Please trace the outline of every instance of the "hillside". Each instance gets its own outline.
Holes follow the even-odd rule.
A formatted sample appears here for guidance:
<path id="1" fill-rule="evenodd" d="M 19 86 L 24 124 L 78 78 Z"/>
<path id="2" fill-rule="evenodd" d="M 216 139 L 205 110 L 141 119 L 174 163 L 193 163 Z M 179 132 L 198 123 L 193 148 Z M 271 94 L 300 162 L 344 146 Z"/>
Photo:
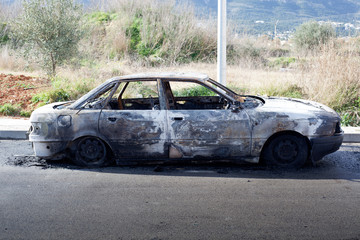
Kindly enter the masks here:
<path id="1" fill-rule="evenodd" d="M 349 23 L 356 23 L 357 20 L 360 20 L 360 1 L 354 0 L 269 0 L 254 0 L 250 1 L 246 0 L 227 0 L 228 13 L 228 17 L 235 20 L 240 25 L 242 25 L 244 30 L 250 33 L 256 33 L 269 31 L 273 31 L 275 23 L 279 20 L 277 27 L 279 31 L 284 31 L 291 30 L 303 22 L 311 20 L 324 21 L 329 21 Z M 192 0 L 197 7 L 210 9 L 215 12 L 217 11 L 217 0 Z"/>
<path id="2" fill-rule="evenodd" d="M 228 12 L 228 19 L 234 20 L 238 28 L 238 32 L 245 32 L 251 34 L 271 34 L 274 30 L 276 22 L 278 33 L 293 30 L 302 23 L 310 20 L 338 22 L 343 23 L 353 24 L 351 33 L 356 33 L 360 31 L 360 0 L 250 0 L 227 0 Z M 210 11 L 216 15 L 218 0 L 176 0 L 177 3 L 189 2 L 194 4 L 200 13 L 206 13 Z M 342 25 L 337 28 L 339 34 L 349 34 L 349 27 Z M 20 0 L 0 0 L 0 7 L 8 5 Z M 86 6 L 94 4 L 97 1 L 81 0 L 77 0 Z M 113 0 L 105 0 L 101 3 L 106 5 Z"/>

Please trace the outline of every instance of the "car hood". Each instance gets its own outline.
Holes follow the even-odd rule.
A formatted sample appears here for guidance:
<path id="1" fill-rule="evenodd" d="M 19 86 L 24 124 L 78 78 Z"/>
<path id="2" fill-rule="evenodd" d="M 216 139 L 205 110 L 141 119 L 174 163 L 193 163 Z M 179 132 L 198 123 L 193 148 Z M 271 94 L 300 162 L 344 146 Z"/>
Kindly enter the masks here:
<path id="1" fill-rule="evenodd" d="M 262 107 L 262 108 L 276 110 L 280 112 L 287 112 L 292 113 L 290 112 L 299 113 L 320 113 L 334 116 L 338 116 L 338 115 L 334 110 L 327 106 L 320 103 L 308 100 L 296 99 L 292 98 L 270 97 L 266 97 L 268 98 L 264 98 L 265 102 L 265 103 Z"/>
<path id="2" fill-rule="evenodd" d="M 34 111 L 33 112 L 30 117 L 30 122 L 52 122 L 56 119 L 58 115 L 63 114 L 68 114 L 69 110 L 67 109 L 59 109 L 56 107 L 66 103 L 68 102 L 58 102 L 54 103 L 48 104 L 38 108 Z"/>
<path id="3" fill-rule="evenodd" d="M 340 121 L 339 115 L 332 109 L 322 104 L 312 101 L 288 98 L 272 97 L 266 97 L 268 98 L 263 98 L 264 104 L 247 112 L 252 120 L 255 127 L 254 131 L 258 132 L 261 136 L 266 133 L 270 135 L 276 132 L 285 131 L 295 131 L 305 136 L 332 136 L 336 130 L 336 128 Z"/>

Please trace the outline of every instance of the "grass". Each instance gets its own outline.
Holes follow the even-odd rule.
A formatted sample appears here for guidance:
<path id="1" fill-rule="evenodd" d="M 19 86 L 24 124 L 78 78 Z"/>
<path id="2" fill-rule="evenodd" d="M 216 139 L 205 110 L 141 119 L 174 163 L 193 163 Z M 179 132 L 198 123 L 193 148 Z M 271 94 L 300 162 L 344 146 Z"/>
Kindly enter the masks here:
<path id="1" fill-rule="evenodd" d="M 293 98 L 297 98 L 302 99 L 300 98 L 305 98 L 304 92 L 302 88 L 295 84 L 291 85 L 288 85 L 283 87 L 275 86 L 273 86 L 265 89 L 264 88 L 262 93 L 263 95 L 272 96 L 279 96 Z"/>
<path id="2" fill-rule="evenodd" d="M 54 89 L 49 91 L 48 91 L 33 95 L 32 99 L 31 100 L 33 104 L 36 104 L 40 102 L 46 103 L 59 102 L 68 101 L 70 98 L 70 94 L 63 89 Z"/>
<path id="3" fill-rule="evenodd" d="M 296 58 L 292 57 L 279 57 L 269 61 L 268 65 L 271 67 L 274 67 L 287 68 L 292 64 L 296 62 Z"/>
<path id="4" fill-rule="evenodd" d="M 214 96 L 215 94 L 214 92 L 203 86 L 195 86 L 197 87 L 187 88 L 182 88 L 178 90 L 173 90 L 174 97 L 175 96 L 187 97 L 198 96 Z"/>
<path id="5" fill-rule="evenodd" d="M 14 104 L 5 103 L 4 105 L 0 105 L 0 113 L 6 116 L 16 116 L 20 114 L 21 110 L 21 106 L 18 104 L 12 105 Z"/>

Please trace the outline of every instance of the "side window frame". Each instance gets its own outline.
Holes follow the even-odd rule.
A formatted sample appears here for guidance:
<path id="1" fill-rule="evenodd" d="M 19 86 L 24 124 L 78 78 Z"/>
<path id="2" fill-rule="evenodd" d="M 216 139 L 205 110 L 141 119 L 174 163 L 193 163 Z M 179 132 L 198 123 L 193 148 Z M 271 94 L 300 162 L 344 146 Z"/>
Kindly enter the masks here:
<path id="1" fill-rule="evenodd" d="M 159 83 L 160 79 L 138 79 L 134 80 L 126 80 L 121 82 L 125 84 L 118 95 L 117 99 L 118 103 L 121 101 L 121 106 L 125 105 L 123 101 L 127 99 L 129 99 L 130 100 L 134 98 L 125 98 L 124 100 L 123 96 L 126 91 L 129 87 L 130 82 L 131 83 L 135 84 L 137 82 L 150 82 L 151 84 L 155 84 L 152 86 L 156 87 L 157 94 L 158 95 L 153 98 L 158 99 L 159 103 L 159 105 L 158 103 L 159 108 L 147 109 L 128 109 L 124 108 L 122 109 L 118 109 L 119 111 L 124 110 L 145 110 L 147 111 L 152 110 L 154 111 L 163 110 L 165 109 L 164 105 L 165 103 L 163 99 L 165 98 L 161 97 L 162 91 L 160 91 L 160 88 L 161 84 Z M 152 99 L 142 96 L 144 97 L 138 98 L 141 99 Z M 163 102 L 163 103 L 161 102 L 162 100 Z M 156 103 L 155 107 L 157 105 Z"/>
<path id="2" fill-rule="evenodd" d="M 228 96 L 227 96 L 208 85 L 199 81 L 188 79 L 184 80 L 169 79 L 165 79 L 162 81 L 163 87 L 162 91 L 164 95 L 166 109 L 171 110 L 169 104 L 169 97 L 167 93 L 165 92 L 168 90 L 170 90 L 170 94 L 171 94 L 173 99 L 177 98 L 173 95 L 173 91 L 171 87 L 171 82 L 180 82 L 193 83 L 197 85 L 202 86 L 211 91 L 215 93 L 217 97 L 225 99 L 228 103 L 232 103 L 234 101 Z M 203 98 L 210 97 L 211 96 L 197 96 L 200 97 L 205 97 Z M 180 98 L 183 97 L 185 96 L 180 96 Z M 193 109 L 187 109 L 190 110 L 195 110 Z M 202 109 L 205 110 L 210 110 L 208 109 Z M 198 110 L 202 110 L 200 109 L 195 109 Z M 167 82 L 167 86 L 166 84 Z"/>

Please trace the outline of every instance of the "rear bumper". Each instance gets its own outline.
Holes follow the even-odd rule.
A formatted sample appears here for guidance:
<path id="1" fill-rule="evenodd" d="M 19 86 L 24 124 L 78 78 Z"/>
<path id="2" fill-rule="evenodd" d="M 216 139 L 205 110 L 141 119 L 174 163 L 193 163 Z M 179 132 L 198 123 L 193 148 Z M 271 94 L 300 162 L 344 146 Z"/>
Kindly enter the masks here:
<path id="1" fill-rule="evenodd" d="M 324 137 L 312 138 L 310 140 L 312 148 L 311 155 L 311 160 L 314 162 L 321 160 L 324 156 L 334 152 L 338 150 L 340 147 L 343 141 L 344 136 L 344 132 L 342 131 L 341 133 L 337 133 L 336 135 Z"/>

